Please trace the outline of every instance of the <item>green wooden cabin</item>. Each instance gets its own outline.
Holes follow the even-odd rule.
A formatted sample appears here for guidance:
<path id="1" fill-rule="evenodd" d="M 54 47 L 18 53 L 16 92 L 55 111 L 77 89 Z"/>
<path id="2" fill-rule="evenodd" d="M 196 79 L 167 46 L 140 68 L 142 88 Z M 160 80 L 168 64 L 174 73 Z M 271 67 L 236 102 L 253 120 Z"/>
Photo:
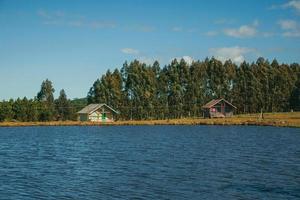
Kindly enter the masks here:
<path id="1" fill-rule="evenodd" d="M 116 117 L 116 116 L 118 113 L 118 112 L 109 106 L 105 104 L 90 104 L 84 108 L 78 112 L 77 112 L 79 116 L 79 120 L 82 121 L 103 122 L 111 122 L 115 121 Z"/>

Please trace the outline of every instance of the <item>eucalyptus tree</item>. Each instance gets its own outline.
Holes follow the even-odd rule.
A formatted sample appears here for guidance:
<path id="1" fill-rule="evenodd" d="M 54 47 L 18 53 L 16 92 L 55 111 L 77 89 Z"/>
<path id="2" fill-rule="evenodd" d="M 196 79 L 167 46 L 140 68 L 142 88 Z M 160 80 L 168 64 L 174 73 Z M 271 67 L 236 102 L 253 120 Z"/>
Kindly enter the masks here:
<path id="1" fill-rule="evenodd" d="M 37 95 L 37 99 L 40 103 L 39 108 L 40 106 L 39 120 L 42 121 L 48 121 L 55 120 L 56 112 L 55 113 L 54 94 L 55 90 L 52 85 L 52 83 L 50 80 L 46 79 L 46 80 L 42 82 L 40 91 L 39 91 Z"/>

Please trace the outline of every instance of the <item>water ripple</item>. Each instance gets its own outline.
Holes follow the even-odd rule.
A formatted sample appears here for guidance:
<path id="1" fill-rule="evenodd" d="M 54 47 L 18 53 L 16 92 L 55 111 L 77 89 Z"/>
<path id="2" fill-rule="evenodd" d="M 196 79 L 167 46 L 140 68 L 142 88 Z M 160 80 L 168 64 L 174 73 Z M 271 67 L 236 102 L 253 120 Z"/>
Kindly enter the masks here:
<path id="1" fill-rule="evenodd" d="M 15 128 L 0 128 L 0 199 L 135 199 L 300 199 L 300 129 L 267 127 L 213 126 L 125 126 L 123 127 L 37 127 Z"/>

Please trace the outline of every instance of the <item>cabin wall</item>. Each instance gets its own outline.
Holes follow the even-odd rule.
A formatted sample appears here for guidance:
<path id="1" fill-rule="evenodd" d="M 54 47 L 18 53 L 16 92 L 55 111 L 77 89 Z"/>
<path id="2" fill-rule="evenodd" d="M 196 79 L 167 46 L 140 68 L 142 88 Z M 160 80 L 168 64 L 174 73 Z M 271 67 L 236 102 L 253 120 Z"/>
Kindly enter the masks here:
<path id="1" fill-rule="evenodd" d="M 101 113 L 97 111 L 94 112 L 90 114 L 89 115 L 89 121 L 96 122 L 100 122 L 102 117 Z"/>
<path id="2" fill-rule="evenodd" d="M 222 113 L 217 111 L 215 112 L 210 111 L 210 114 L 211 118 L 222 118 L 226 116 Z"/>
<path id="3" fill-rule="evenodd" d="M 88 115 L 86 114 L 79 114 L 79 120 L 82 121 L 88 121 Z"/>
<path id="4" fill-rule="evenodd" d="M 209 109 L 204 109 L 203 116 L 205 118 L 210 118 L 211 116 Z"/>
<path id="5" fill-rule="evenodd" d="M 233 108 L 230 106 L 226 105 L 225 109 L 225 113 L 233 113 Z"/>
<path id="6" fill-rule="evenodd" d="M 231 106 L 226 104 L 222 104 L 220 103 L 213 106 L 214 107 L 204 109 L 204 110 L 203 114 L 204 118 L 217 118 L 228 117 L 232 117 L 233 115 L 234 108 Z"/>
<path id="7" fill-rule="evenodd" d="M 101 122 L 110 122 L 114 121 L 116 116 L 117 116 L 115 112 L 112 111 L 109 107 L 104 105 L 104 106 L 101 107 L 93 112 L 89 114 L 87 113 L 81 113 L 79 112 L 78 116 L 78 120 L 83 121 Z M 83 111 L 86 112 L 88 111 Z"/>
<path id="8" fill-rule="evenodd" d="M 114 114 L 111 112 L 110 112 L 106 113 L 107 120 L 108 119 L 112 121 L 114 121 Z"/>
<path id="9" fill-rule="evenodd" d="M 89 121 L 96 122 L 110 122 L 114 121 L 114 116 L 111 111 L 105 108 L 102 108 L 98 109 L 98 110 L 94 112 L 89 115 Z"/>
<path id="10" fill-rule="evenodd" d="M 233 111 L 229 111 L 231 112 L 227 112 L 225 113 L 225 117 L 232 117 L 233 115 Z"/>

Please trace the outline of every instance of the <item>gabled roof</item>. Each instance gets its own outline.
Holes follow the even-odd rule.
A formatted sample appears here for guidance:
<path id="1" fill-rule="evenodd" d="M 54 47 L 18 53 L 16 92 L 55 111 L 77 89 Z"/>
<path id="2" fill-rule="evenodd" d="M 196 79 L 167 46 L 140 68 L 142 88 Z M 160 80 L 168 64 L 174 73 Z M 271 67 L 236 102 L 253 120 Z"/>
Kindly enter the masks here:
<path id="1" fill-rule="evenodd" d="M 222 98 L 220 99 L 214 99 L 209 102 L 203 106 L 201 107 L 204 108 L 210 108 L 214 106 L 220 102 L 223 101 L 230 105 L 236 109 L 236 107 L 229 102 Z"/>
<path id="2" fill-rule="evenodd" d="M 109 106 L 105 104 L 89 104 L 89 105 L 85 107 L 81 110 L 78 112 L 76 113 L 81 114 L 89 114 L 95 111 L 104 106 L 106 107 L 115 113 L 118 114 L 118 112 Z"/>

